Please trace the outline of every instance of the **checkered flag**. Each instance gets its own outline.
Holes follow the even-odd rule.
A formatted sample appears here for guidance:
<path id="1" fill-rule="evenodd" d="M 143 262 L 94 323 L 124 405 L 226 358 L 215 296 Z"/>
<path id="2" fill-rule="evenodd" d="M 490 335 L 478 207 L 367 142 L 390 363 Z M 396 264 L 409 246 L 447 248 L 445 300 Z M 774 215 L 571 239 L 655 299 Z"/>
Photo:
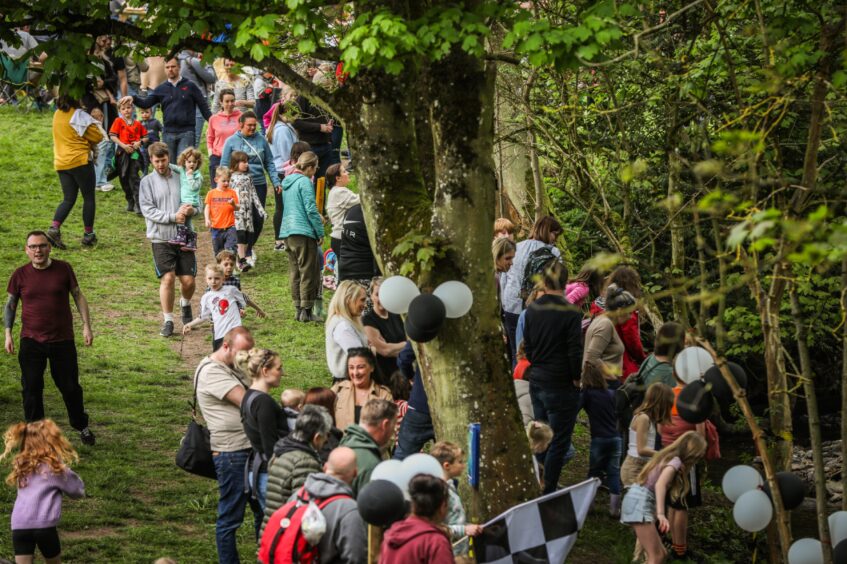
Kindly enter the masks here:
<path id="1" fill-rule="evenodd" d="M 485 524 L 483 533 L 474 539 L 476 557 L 479 564 L 526 564 L 543 563 L 558 564 L 563 563 L 576 540 L 578 531 L 582 527 L 601 480 L 593 478 L 583 482 L 538 498 L 512 508 Z"/>

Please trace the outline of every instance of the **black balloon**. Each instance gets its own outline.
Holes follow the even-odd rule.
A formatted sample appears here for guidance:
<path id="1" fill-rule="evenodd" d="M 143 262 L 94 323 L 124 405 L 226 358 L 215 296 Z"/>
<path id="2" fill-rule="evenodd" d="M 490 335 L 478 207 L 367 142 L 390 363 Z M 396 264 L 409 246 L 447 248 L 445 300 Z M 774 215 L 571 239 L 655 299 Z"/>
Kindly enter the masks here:
<path id="1" fill-rule="evenodd" d="M 727 403 L 733 401 L 733 395 L 731 390 L 716 364 L 708 369 L 703 376 L 705 382 L 712 385 L 712 392 L 717 400 L 723 403 Z M 731 362 L 727 362 L 727 366 L 730 370 L 738 384 L 741 388 L 746 389 L 747 385 L 747 377 L 743 368 L 738 364 Z"/>
<path id="2" fill-rule="evenodd" d="M 837 544 L 833 550 L 833 564 L 847 564 L 847 539 L 841 541 Z"/>
<path id="3" fill-rule="evenodd" d="M 387 480 L 372 480 L 360 492 L 356 500 L 361 517 L 367 523 L 375 526 L 386 527 L 404 518 L 407 513 L 407 507 L 403 493 L 397 485 Z"/>
<path id="4" fill-rule="evenodd" d="M 431 294 L 420 294 L 412 300 L 409 306 L 405 324 L 406 336 L 417 342 L 428 342 L 436 337 L 446 318 L 446 308 L 441 299 Z"/>
<path id="5" fill-rule="evenodd" d="M 800 506 L 806 495 L 807 491 L 807 487 L 800 477 L 790 472 L 778 472 L 775 476 L 781 494 L 783 505 L 786 510 L 792 510 Z M 764 491 L 771 498 L 769 483 L 765 480 Z"/>
<path id="6" fill-rule="evenodd" d="M 713 398 L 706 388 L 706 384 L 702 380 L 697 380 L 687 385 L 680 391 L 676 401 L 676 406 L 680 417 L 687 422 L 694 424 L 703 423 L 713 411 Z"/>

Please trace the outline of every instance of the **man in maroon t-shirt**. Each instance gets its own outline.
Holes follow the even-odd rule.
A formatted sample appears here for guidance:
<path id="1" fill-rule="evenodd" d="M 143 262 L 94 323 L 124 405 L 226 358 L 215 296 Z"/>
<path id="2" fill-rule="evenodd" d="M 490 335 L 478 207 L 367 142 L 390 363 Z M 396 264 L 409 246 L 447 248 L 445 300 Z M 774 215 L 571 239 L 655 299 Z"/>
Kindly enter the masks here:
<path id="1" fill-rule="evenodd" d="M 31 263 L 16 269 L 8 284 L 8 298 L 4 311 L 5 349 L 8 354 L 14 354 L 14 343 L 12 332 L 18 301 L 23 300 L 19 358 L 22 374 L 22 393 L 25 419 L 29 422 L 44 418 L 43 396 L 44 372 L 49 359 L 52 378 L 63 397 L 72 427 L 79 431 L 82 443 L 94 446 L 95 438 L 88 426 L 89 420 L 83 404 L 83 391 L 80 385 L 76 348 L 74 340 L 73 319 L 68 297 L 72 296 L 83 321 L 83 334 L 85 345 L 90 346 L 93 341 L 88 304 L 79 287 L 72 267 L 67 262 L 50 259 L 51 244 L 44 231 L 32 231 L 27 236 L 26 251 Z"/>

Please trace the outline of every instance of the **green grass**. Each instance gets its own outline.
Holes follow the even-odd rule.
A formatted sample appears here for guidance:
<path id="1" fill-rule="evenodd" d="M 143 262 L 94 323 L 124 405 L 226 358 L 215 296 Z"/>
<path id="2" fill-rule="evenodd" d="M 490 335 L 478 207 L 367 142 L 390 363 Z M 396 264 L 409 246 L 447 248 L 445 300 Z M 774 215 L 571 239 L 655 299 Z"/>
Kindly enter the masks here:
<path id="1" fill-rule="evenodd" d="M 86 483 L 87 497 L 80 501 L 66 500 L 60 530 L 66 562 L 150 562 L 166 554 L 182 563 L 216 562 L 214 529 L 217 494 L 215 482 L 187 475 L 173 464 L 174 454 L 189 417 L 190 379 L 197 360 L 211 350 L 208 326 L 191 333 L 180 356 L 180 338 L 163 339 L 158 334 L 161 318 L 149 244 L 145 239 L 143 220 L 125 212 L 120 186 L 110 193 L 98 193 L 96 230 L 100 241 L 96 249 L 81 249 L 81 199 L 62 230 L 70 250 L 54 252 L 53 256 L 71 262 L 91 306 L 95 339 L 93 348 L 79 347 L 81 379 L 98 446 L 84 447 L 69 427 L 61 398 L 49 378 L 45 388 L 46 413 L 60 424 L 80 450 L 81 460 L 76 469 Z M 52 163 L 51 114 L 23 113 L 0 109 L 0 183 L 3 193 L 3 220 L 0 225 L 0 278 L 7 280 L 14 269 L 25 263 L 24 236 L 28 230 L 47 228 L 61 195 Z M 254 333 L 258 345 L 281 352 L 285 369 L 282 387 L 328 385 L 331 381 L 325 364 L 323 326 L 295 324 L 290 300 L 285 253 L 273 253 L 269 225 L 260 243 L 258 267 L 242 277 L 243 288 L 270 314 L 264 321 L 249 312 L 244 322 Z M 713 486 L 707 490 L 707 507 L 691 512 L 691 545 L 712 562 L 750 562 L 752 543 L 732 523 L 728 504 Z M 607 497 L 601 492 L 572 553 L 569 562 L 628 563 L 635 543 L 632 531 L 606 516 Z M 18 359 L 3 353 L 0 357 L 0 425 L 4 428 L 21 417 Z M 585 478 L 589 437 L 584 423 L 576 428 L 577 458 L 565 468 L 563 483 L 575 483 Z M 13 558 L 8 521 L 16 491 L 4 485 L 0 494 L 0 557 Z M 249 521 L 238 531 L 242 561 L 253 562 L 254 548 Z"/>
<path id="2" fill-rule="evenodd" d="M 143 219 L 125 212 L 122 192 L 117 181 L 115 191 L 97 194 L 96 232 L 100 241 L 95 249 L 81 248 L 81 197 L 62 230 L 69 251 L 54 250 L 52 257 L 71 262 L 90 305 L 95 339 L 93 347 L 79 346 L 81 382 L 98 445 L 85 448 L 69 425 L 60 395 L 48 377 L 45 387 L 45 409 L 48 416 L 56 420 L 79 449 L 81 460 L 76 469 L 86 483 L 87 497 L 81 501 L 65 500 L 60 532 L 66 562 L 150 562 L 166 554 L 182 562 L 215 562 L 214 526 L 217 497 L 216 482 L 191 476 L 174 466 L 174 454 L 189 417 L 187 402 L 191 397 L 191 376 L 197 359 L 211 350 L 209 326 L 198 328 L 188 337 L 181 358 L 179 337 L 164 339 L 158 335 L 161 317 L 149 243 L 145 240 Z M 26 263 L 24 236 L 31 229 L 46 229 L 62 196 L 52 162 L 51 115 L 4 110 L 0 114 L 0 182 L 3 187 L 3 220 L 0 225 L 0 279 L 7 280 L 14 269 Z M 256 269 L 242 277 L 243 287 L 270 315 L 262 321 L 249 312 L 244 322 L 254 333 L 258 345 L 281 351 L 285 369 L 283 387 L 306 387 L 331 383 L 324 357 L 323 326 L 295 324 L 289 291 L 285 253 L 273 253 L 270 222 L 259 247 L 260 258 Z M 0 424 L 3 428 L 22 417 L 18 359 L 3 353 L 0 357 Z M 13 558 L 8 522 L 16 491 L 3 484 L 0 493 L 0 545 L 0 557 Z M 240 529 L 239 545 L 244 562 L 253 560 L 254 548 L 249 523 Z M 17 340 L 21 322 L 19 315 L 14 332 Z M 8 464 L 2 464 L 2 476 L 8 474 Z"/>

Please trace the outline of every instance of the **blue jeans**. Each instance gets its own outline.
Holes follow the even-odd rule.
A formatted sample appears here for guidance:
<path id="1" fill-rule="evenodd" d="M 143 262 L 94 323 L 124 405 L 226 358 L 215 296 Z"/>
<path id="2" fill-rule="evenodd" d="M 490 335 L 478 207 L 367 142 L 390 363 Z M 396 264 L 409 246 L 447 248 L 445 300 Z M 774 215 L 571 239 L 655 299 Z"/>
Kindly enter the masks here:
<path id="1" fill-rule="evenodd" d="M 114 144 L 107 139 L 102 141 L 98 145 L 98 156 L 95 163 L 95 186 L 99 187 L 108 183 L 108 169 L 111 164 L 112 158 L 114 155 Z"/>
<path id="2" fill-rule="evenodd" d="M 553 431 L 554 435 L 544 458 L 544 494 L 551 493 L 557 489 L 558 481 L 568 453 L 571 448 L 571 440 L 573 431 L 580 405 L 580 392 L 574 387 L 546 388 L 530 382 L 530 394 L 533 406 L 535 420 L 547 421 Z"/>
<path id="3" fill-rule="evenodd" d="M 312 146 L 311 150 L 317 156 L 319 161 L 317 170 L 315 174 L 315 179 L 325 176 L 327 169 L 330 165 L 340 163 L 340 156 L 338 152 L 334 150 L 332 142 L 324 144 Z"/>
<path id="4" fill-rule="evenodd" d="M 164 131 L 162 134 L 162 141 L 167 145 L 169 150 L 171 163 L 176 163 L 180 153 L 189 147 L 193 146 L 195 137 L 194 135 L 194 131 L 188 130 L 189 131 L 173 132 Z"/>
<path id="5" fill-rule="evenodd" d="M 243 522 L 245 509 L 248 502 L 254 515 L 255 532 L 257 540 L 263 517 L 263 511 L 257 502 L 251 500 L 249 495 L 244 490 L 244 469 L 250 454 L 250 449 L 231 452 L 222 452 L 214 455 L 214 463 L 216 471 L 220 495 L 216 525 L 216 542 L 219 560 L 219 564 L 236 564 L 240 563 L 236 542 L 236 532 Z"/>
<path id="6" fill-rule="evenodd" d="M 196 108 L 195 113 L 195 122 L 194 141 L 193 146 L 199 149 L 203 136 L 203 128 L 205 123 L 205 119 L 201 113 L 199 108 Z"/>
<path id="7" fill-rule="evenodd" d="M 264 510 L 266 503 L 265 504 L 268 485 L 268 472 L 260 472 L 258 478 L 258 489 L 257 498 L 262 510 Z M 253 482 L 254 474 L 251 470 L 248 474 L 248 479 L 251 485 Z"/>
<path id="8" fill-rule="evenodd" d="M 215 174 L 217 169 L 220 165 L 221 160 L 221 156 L 210 154 L 209 157 L 209 176 L 211 188 L 216 188 Z"/>
<path id="9" fill-rule="evenodd" d="M 237 239 L 235 226 L 225 229 L 210 228 L 213 247 L 213 252 L 215 256 L 221 251 L 225 249 L 235 252 L 237 247 Z"/>
<path id="10" fill-rule="evenodd" d="M 434 431 L 430 415 L 413 409 L 409 408 L 401 423 L 396 447 L 393 455 L 393 459 L 398 460 L 402 460 L 411 455 L 420 452 L 424 445 L 430 440 L 434 440 Z"/>
<path id="11" fill-rule="evenodd" d="M 622 446 L 621 436 L 616 437 L 592 437 L 590 445 L 589 466 L 588 477 L 599 477 L 608 488 L 611 494 L 619 495 L 621 491 L 620 472 L 620 462 Z"/>

